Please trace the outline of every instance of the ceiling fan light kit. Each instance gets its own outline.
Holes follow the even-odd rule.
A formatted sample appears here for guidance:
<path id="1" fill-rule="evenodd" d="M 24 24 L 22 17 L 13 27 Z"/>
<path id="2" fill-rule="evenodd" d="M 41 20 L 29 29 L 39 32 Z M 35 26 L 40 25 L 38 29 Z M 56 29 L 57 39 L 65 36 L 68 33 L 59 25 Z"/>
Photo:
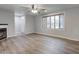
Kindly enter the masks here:
<path id="1" fill-rule="evenodd" d="M 32 12 L 32 13 L 36 14 L 34 13 L 38 13 L 38 10 L 33 9 Z"/>
<path id="2" fill-rule="evenodd" d="M 32 7 L 32 8 L 31 12 L 35 14 L 42 12 L 47 12 L 47 10 L 42 8 L 39 9 L 38 6 L 33 4 Z"/>

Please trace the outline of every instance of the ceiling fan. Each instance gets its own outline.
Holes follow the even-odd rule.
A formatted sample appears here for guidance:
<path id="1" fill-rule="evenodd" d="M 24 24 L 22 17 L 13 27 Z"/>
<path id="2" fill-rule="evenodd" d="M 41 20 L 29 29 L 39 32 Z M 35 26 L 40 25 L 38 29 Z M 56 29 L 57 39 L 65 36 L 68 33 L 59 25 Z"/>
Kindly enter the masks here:
<path id="1" fill-rule="evenodd" d="M 44 8 L 42 8 L 37 5 L 33 5 L 35 4 L 31 5 L 31 7 L 30 11 L 34 14 L 38 14 L 43 12 L 47 12 L 48 11 Z"/>

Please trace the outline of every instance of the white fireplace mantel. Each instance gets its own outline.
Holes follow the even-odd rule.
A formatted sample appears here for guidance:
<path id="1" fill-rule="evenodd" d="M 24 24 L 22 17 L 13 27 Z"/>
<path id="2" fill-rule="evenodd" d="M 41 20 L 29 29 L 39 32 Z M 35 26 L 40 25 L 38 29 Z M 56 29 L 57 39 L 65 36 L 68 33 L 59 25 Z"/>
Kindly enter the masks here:
<path id="1" fill-rule="evenodd" d="M 8 28 L 8 25 L 0 25 L 0 28 Z"/>

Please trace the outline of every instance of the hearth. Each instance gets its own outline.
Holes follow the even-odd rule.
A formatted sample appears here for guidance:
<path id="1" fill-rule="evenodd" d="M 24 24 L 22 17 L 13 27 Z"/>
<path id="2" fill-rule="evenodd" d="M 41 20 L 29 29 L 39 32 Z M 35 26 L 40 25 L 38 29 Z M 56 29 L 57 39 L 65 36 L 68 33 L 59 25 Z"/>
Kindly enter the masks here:
<path id="1" fill-rule="evenodd" d="M 7 38 L 7 28 L 0 28 L 0 40 L 5 39 L 3 38 Z"/>

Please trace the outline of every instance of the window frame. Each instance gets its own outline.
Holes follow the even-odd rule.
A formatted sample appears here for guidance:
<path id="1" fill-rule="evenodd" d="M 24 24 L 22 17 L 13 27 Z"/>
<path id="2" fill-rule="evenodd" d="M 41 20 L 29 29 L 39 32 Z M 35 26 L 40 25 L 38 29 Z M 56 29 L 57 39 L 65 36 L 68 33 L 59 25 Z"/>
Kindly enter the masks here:
<path id="1" fill-rule="evenodd" d="M 50 29 L 51 27 L 51 20 L 50 20 L 50 24 L 49 28 L 47 26 L 47 16 L 46 19 L 46 28 L 48 29 Z M 51 19 L 52 18 L 48 16 L 50 19 Z"/>
<path id="2" fill-rule="evenodd" d="M 63 23 L 63 28 L 61 28 L 61 26 L 60 22 L 61 24 L 60 20 L 60 16 L 63 15 L 63 17 L 65 16 L 64 13 L 59 13 L 61 14 L 56 14 L 47 16 L 43 16 L 42 19 L 45 18 L 46 18 L 46 22 L 47 20 L 47 17 L 50 17 L 50 27 L 46 29 L 56 29 L 54 30 L 64 29 L 65 27 L 65 18 L 63 18 L 64 21 L 63 20 L 64 25 Z M 55 28 L 56 24 L 55 26 L 56 21 L 55 20 L 55 16 L 59 15 L 57 16 L 59 16 L 59 28 Z M 51 28 L 51 17 L 54 16 L 54 28 Z M 47 22 L 46 23 L 46 28 L 47 26 Z"/>

